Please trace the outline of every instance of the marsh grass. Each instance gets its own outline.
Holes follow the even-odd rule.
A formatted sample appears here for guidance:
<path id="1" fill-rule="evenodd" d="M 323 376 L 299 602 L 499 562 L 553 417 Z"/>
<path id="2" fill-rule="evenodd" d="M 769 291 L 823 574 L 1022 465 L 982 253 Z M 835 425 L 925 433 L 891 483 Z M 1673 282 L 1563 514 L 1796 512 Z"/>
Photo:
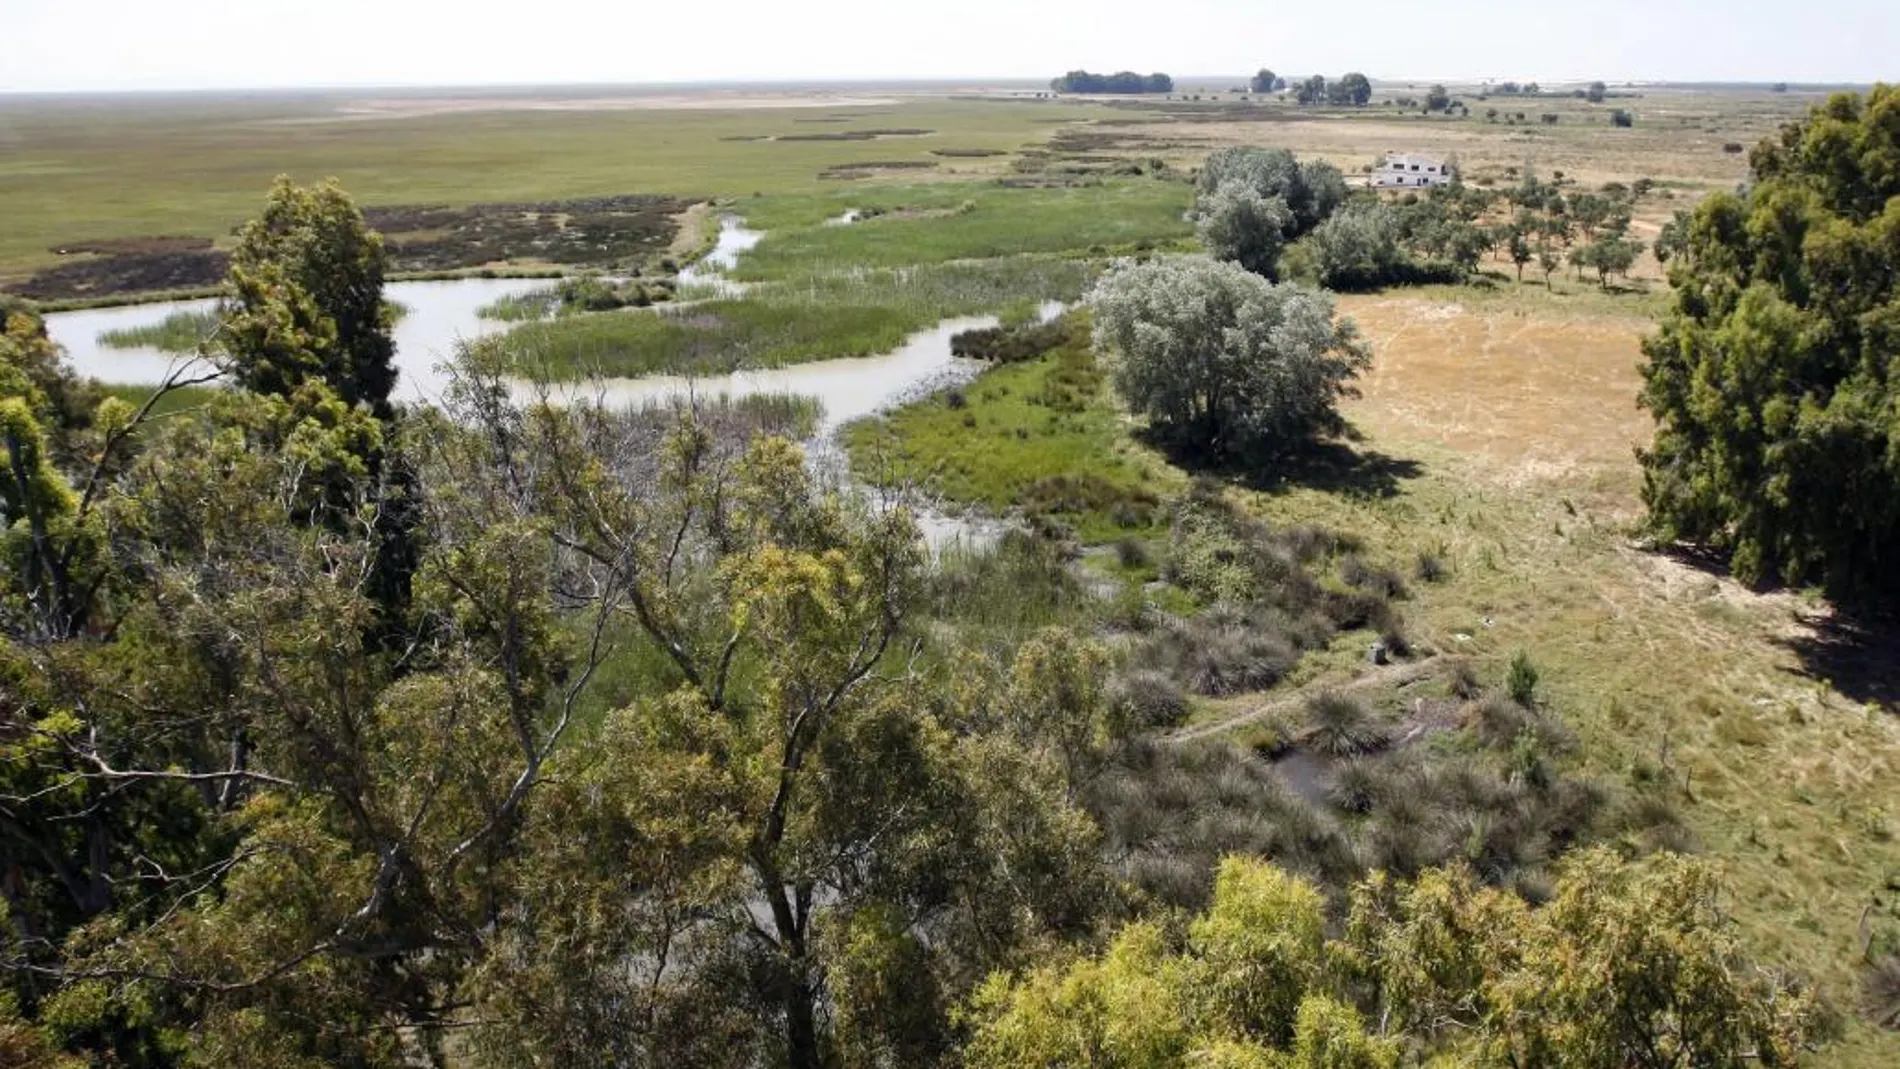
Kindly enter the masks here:
<path id="1" fill-rule="evenodd" d="M 101 345 L 115 349 L 154 348 L 166 353 L 178 355 L 194 353 L 213 339 L 222 322 L 216 309 L 176 311 L 157 324 L 102 332 L 97 339 Z M 391 325 L 398 323 L 409 314 L 409 308 L 398 301 L 386 300 L 384 304 L 385 313 Z"/>
<path id="2" fill-rule="evenodd" d="M 216 310 L 174 312 L 158 323 L 145 326 L 106 331 L 100 334 L 98 340 L 101 345 L 116 349 L 153 348 L 172 354 L 192 353 L 213 337 L 221 324 Z"/>
<path id="3" fill-rule="evenodd" d="M 560 379 L 590 375 L 633 376 L 654 373 L 723 373 L 739 369 L 774 367 L 825 359 L 868 356 L 895 350 L 911 334 L 949 318 L 981 314 L 1024 300 L 1074 300 L 1096 273 L 1091 265 L 1065 259 L 1027 258 L 860 271 L 754 287 L 742 296 L 700 301 L 652 310 L 635 309 L 522 323 L 505 336 L 516 363 Z"/>
<path id="4" fill-rule="evenodd" d="M 741 206 L 749 225 L 766 231 L 766 238 L 737 264 L 736 278 L 756 281 L 797 278 L 838 270 L 1062 253 L 1104 256 L 1174 246 L 1191 236 L 1191 226 L 1183 219 L 1192 191 L 1183 184 L 1146 180 L 1078 188 L 1015 189 L 993 184 L 952 183 L 858 188 L 827 196 L 771 199 Z M 871 213 L 849 227 L 824 225 L 849 208 Z"/>

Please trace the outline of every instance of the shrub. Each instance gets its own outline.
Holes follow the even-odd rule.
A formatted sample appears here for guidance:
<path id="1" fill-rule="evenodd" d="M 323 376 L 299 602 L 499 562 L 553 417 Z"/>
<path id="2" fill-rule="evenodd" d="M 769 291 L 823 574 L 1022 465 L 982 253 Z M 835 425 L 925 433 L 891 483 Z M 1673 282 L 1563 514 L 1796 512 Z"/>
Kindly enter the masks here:
<path id="1" fill-rule="evenodd" d="M 1059 318 L 1045 323 L 1035 322 L 969 330 L 954 335 L 951 340 L 952 356 L 983 360 L 998 363 L 1015 363 L 1033 360 L 1067 343 L 1069 339 L 1068 326 Z"/>
<path id="2" fill-rule="evenodd" d="M 1124 536 L 1115 542 L 1115 551 L 1118 563 L 1124 568 L 1137 569 L 1149 567 L 1152 563 L 1152 555 L 1146 542 L 1132 536 Z"/>
<path id="3" fill-rule="evenodd" d="M 1354 588 L 1367 591 L 1388 599 L 1405 597 L 1407 592 L 1402 578 L 1392 569 L 1371 565 L 1355 554 L 1344 559 L 1340 565 L 1340 578 Z"/>
<path id="4" fill-rule="evenodd" d="M 1886 955 L 1868 965 L 1862 981 L 1862 1007 L 1867 1018 L 1878 1027 L 1891 1030 L 1900 1030 L 1900 955 Z"/>
<path id="5" fill-rule="evenodd" d="M 1416 557 L 1415 574 L 1420 581 L 1434 584 L 1447 576 L 1448 570 L 1441 556 L 1435 552 L 1421 550 Z"/>
<path id="6" fill-rule="evenodd" d="M 1121 723 L 1130 731 L 1145 731 L 1177 726 L 1187 719 L 1190 709 L 1187 696 L 1173 680 L 1159 672 L 1138 670 L 1123 677 L 1116 688 L 1114 696 L 1114 708 Z"/>
<path id="7" fill-rule="evenodd" d="M 1739 142 L 1726 142 L 1722 148 L 1725 153 L 1733 155 L 1740 154 L 1746 151 L 1745 146 Z"/>
<path id="8" fill-rule="evenodd" d="M 1514 702 L 1527 708 L 1534 708 L 1536 704 L 1536 692 L 1540 677 L 1540 673 L 1525 651 L 1519 650 L 1513 655 L 1506 681 L 1506 691 Z"/>
<path id="9" fill-rule="evenodd" d="M 1320 752 L 1341 757 L 1372 753 L 1389 745 L 1390 737 L 1373 712 L 1359 700 L 1338 692 L 1324 692 L 1310 698 L 1307 704 L 1306 745 Z"/>
<path id="10" fill-rule="evenodd" d="M 1452 664 L 1448 684 L 1448 688 L 1451 695 L 1462 700 L 1474 700 L 1482 694 L 1482 686 L 1472 665 L 1467 661 L 1461 659 Z"/>
<path id="11" fill-rule="evenodd" d="M 1610 120 L 1612 126 L 1618 128 L 1632 128 L 1634 123 L 1633 115 L 1628 111 L 1621 109 L 1617 109 L 1612 112 Z"/>

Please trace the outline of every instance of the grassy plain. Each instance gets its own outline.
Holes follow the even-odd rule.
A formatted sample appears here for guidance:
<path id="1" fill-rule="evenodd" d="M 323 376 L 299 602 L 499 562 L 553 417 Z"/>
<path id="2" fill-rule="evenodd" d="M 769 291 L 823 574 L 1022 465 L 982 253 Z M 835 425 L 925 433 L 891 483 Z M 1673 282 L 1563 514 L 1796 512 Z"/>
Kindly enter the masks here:
<path id="1" fill-rule="evenodd" d="M 0 98 L 0 197 L 10 223 L 0 234 L 0 279 L 54 263 L 57 246 L 112 238 L 191 234 L 227 241 L 232 230 L 256 211 L 273 176 L 284 172 L 306 182 L 335 175 L 362 204 L 469 204 L 634 193 L 700 198 L 813 192 L 842 183 L 820 175 L 844 166 L 890 161 L 931 165 L 902 173 L 908 182 L 963 179 L 1007 170 L 1008 157 L 960 158 L 933 155 L 933 150 L 981 149 L 1010 153 L 1042 140 L 1059 123 L 1087 118 L 1095 109 L 1071 104 L 908 98 L 887 104 L 719 109 L 547 107 L 492 110 L 360 109 L 355 98 L 272 95 L 238 98 L 210 94 L 179 97 Z M 780 141 L 761 138 L 899 128 L 930 130 L 929 134 L 868 140 Z"/>

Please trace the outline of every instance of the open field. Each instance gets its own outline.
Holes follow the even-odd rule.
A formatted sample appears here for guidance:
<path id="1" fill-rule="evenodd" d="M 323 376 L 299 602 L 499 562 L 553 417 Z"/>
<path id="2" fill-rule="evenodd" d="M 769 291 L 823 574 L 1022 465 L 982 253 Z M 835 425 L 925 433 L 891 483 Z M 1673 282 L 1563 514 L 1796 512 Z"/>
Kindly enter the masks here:
<path id="1" fill-rule="evenodd" d="M 1079 105 L 921 99 L 892 105 L 780 108 L 569 110 L 451 110 L 397 117 L 339 116 L 340 103 L 320 97 L 0 99 L 0 199 L 11 221 L 0 236 L 0 279 L 59 263 L 53 248 L 105 239 L 170 235 L 227 240 L 232 229 L 255 212 L 273 176 L 285 172 L 304 182 L 335 175 L 364 206 L 520 202 L 639 193 L 697 199 L 818 190 L 837 181 L 820 176 L 837 168 L 888 161 L 922 165 L 905 178 L 955 179 L 1005 170 L 1006 157 L 940 157 L 931 151 L 977 149 L 1009 153 L 1046 137 L 1055 124 L 1094 113 Z M 862 140 L 778 141 L 768 139 L 857 129 L 917 129 L 929 133 Z"/>

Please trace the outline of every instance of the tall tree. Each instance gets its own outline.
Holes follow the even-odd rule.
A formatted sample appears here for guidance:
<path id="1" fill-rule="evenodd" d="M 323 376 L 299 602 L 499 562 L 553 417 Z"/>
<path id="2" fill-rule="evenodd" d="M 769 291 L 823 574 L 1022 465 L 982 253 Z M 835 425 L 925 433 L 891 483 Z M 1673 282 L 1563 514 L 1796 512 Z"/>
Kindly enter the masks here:
<path id="1" fill-rule="evenodd" d="M 1251 92 L 1258 94 L 1265 94 L 1274 92 L 1277 86 L 1277 76 L 1271 69 L 1261 68 L 1250 82 Z"/>
<path id="2" fill-rule="evenodd" d="M 256 392 L 288 395 L 307 380 L 322 381 L 348 404 L 365 403 L 381 417 L 389 414 L 388 398 L 396 380 L 390 324 L 383 297 L 386 256 L 381 236 L 370 230 L 360 210 L 334 179 L 312 187 L 301 187 L 281 176 L 272 187 L 262 214 L 243 228 L 233 255 L 221 336 L 238 383 Z"/>
<path id="3" fill-rule="evenodd" d="M 1655 441 L 1642 457 L 1650 525 L 1660 538 L 1702 543 L 1731 554 L 1736 573 L 1747 580 L 1819 583 L 1844 600 L 1890 600 L 1900 592 L 1900 464 L 1895 413 L 1900 406 L 1892 365 L 1900 342 L 1900 89 L 1877 85 L 1867 97 L 1841 93 L 1757 148 L 1751 159 L 1756 181 L 1744 195 L 1716 194 L 1699 205 L 1670 263 L 1676 300 L 1659 333 L 1646 343 L 1642 402 L 1658 420 Z"/>

